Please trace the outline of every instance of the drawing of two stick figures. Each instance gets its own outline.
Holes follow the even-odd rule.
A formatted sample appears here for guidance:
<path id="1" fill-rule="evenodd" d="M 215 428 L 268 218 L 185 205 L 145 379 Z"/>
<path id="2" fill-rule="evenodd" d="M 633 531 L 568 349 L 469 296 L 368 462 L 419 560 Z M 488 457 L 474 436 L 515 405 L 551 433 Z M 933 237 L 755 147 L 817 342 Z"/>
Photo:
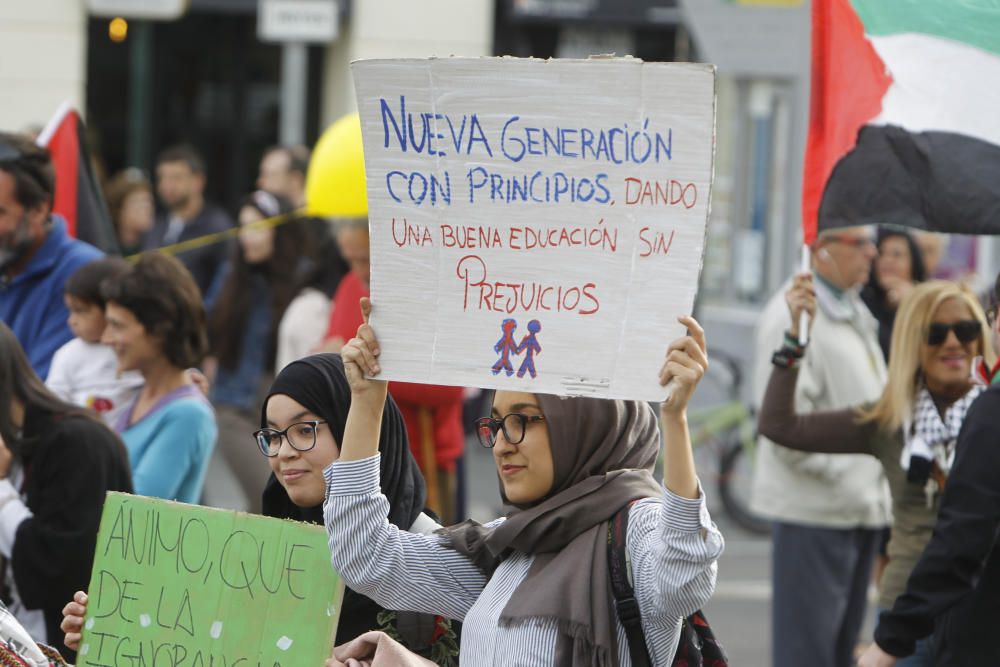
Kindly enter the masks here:
<path id="1" fill-rule="evenodd" d="M 522 378 L 526 372 L 533 378 L 537 377 L 534 360 L 534 356 L 542 351 L 536 335 L 542 329 L 539 320 L 532 320 L 527 324 L 528 334 L 523 337 L 520 343 L 515 343 L 514 332 L 518 326 L 516 320 L 508 318 L 501 323 L 502 337 L 494 346 L 494 350 L 501 355 L 492 368 L 492 372 L 495 376 L 503 370 L 509 378 L 515 373 L 511 362 L 511 356 L 525 353 L 522 363 L 517 372 L 517 377 Z"/>

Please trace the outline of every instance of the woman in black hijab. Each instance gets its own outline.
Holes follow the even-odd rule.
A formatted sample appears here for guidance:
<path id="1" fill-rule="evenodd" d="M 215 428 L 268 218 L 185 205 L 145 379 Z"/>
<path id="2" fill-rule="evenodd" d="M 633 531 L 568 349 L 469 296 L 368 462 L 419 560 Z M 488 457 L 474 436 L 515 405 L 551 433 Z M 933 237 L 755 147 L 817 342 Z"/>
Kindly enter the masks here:
<path id="1" fill-rule="evenodd" d="M 263 513 L 267 516 L 292 519 L 323 525 L 322 503 L 326 488 L 321 471 L 339 456 L 339 445 L 343 440 L 345 423 L 351 402 L 351 395 L 340 356 L 335 354 L 318 354 L 295 361 L 282 370 L 273 383 L 261 407 L 260 430 L 255 435 L 273 470 L 263 493 Z M 424 481 L 417 465 L 410 452 L 405 425 L 398 409 L 390 397 L 382 420 L 380 442 L 382 491 L 390 501 L 389 521 L 406 531 L 416 522 L 423 509 L 426 496 Z M 289 440 L 287 436 L 276 441 L 275 430 L 289 427 L 278 420 L 281 416 L 294 417 L 296 422 L 323 421 L 314 429 L 316 438 L 293 428 L 291 432 L 292 444 L 287 455 L 277 448 L 272 452 L 262 445 L 268 442 L 279 447 Z M 285 463 L 286 456 L 298 461 L 310 453 L 300 449 L 316 441 L 315 450 L 322 454 L 323 463 L 317 469 L 318 478 L 303 474 L 294 474 L 305 465 Z M 286 469 L 293 471 L 289 476 L 281 473 Z M 290 409 L 288 416 L 279 414 Z M 330 442 L 324 435 L 333 437 Z"/>
<path id="2" fill-rule="evenodd" d="M 273 471 L 262 493 L 263 515 L 323 525 L 323 504 L 326 488 L 323 470 L 339 457 L 348 413 L 351 403 L 351 394 L 340 355 L 320 354 L 295 361 L 284 368 L 273 382 L 261 408 L 260 427 L 253 435 L 261 452 L 266 457 Z M 424 481 L 410 450 L 402 416 L 392 399 L 388 396 L 382 418 L 379 442 L 381 491 L 388 500 L 388 521 L 401 529 L 418 532 L 431 532 L 441 527 L 423 512 L 426 494 Z M 351 589 L 346 589 L 336 639 L 338 646 L 372 629 L 382 629 L 412 650 L 433 657 L 438 664 L 449 664 L 449 659 L 457 654 L 457 642 L 448 622 L 428 615 L 390 611 Z M 78 642 L 86 598 L 78 592 L 75 603 L 67 604 L 63 626 L 67 642 Z"/>
<path id="3" fill-rule="evenodd" d="M 338 457 L 351 400 L 350 390 L 339 354 L 319 354 L 290 363 L 275 379 L 261 408 L 260 429 L 255 435 L 262 453 L 266 455 L 273 471 L 262 494 L 263 515 L 323 525 L 323 503 L 326 485 L 322 471 Z M 410 451 L 402 415 L 389 396 L 382 420 L 379 444 L 381 489 L 389 502 L 389 522 L 404 530 L 434 530 L 438 524 L 422 513 L 426 495 L 424 481 Z M 377 618 L 385 610 L 370 599 L 347 589 L 335 643 L 341 644 L 382 625 Z M 412 639 L 404 642 L 414 648 Z"/>

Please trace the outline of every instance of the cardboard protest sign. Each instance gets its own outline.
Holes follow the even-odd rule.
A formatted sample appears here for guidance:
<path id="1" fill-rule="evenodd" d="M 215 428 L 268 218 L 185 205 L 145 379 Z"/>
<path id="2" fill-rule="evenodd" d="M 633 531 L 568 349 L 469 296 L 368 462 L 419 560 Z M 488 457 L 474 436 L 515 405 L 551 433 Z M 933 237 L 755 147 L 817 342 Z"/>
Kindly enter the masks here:
<path id="1" fill-rule="evenodd" d="M 90 586 L 87 614 L 78 657 L 78 666 L 107 667 L 161 666 L 182 667 L 293 667 L 322 664 L 330 656 L 344 591 L 343 583 L 331 567 L 323 527 L 118 493 L 109 493 L 104 507 Z"/>
<path id="2" fill-rule="evenodd" d="M 558 394 L 660 400 L 666 395 L 656 378 L 670 340 L 684 333 L 676 318 L 691 312 L 701 269 L 713 171 L 716 73 L 711 65 L 654 63 L 608 58 L 580 61 L 454 58 L 450 59 L 362 61 L 352 64 L 364 142 L 371 237 L 373 322 L 380 339 L 382 377 L 403 381 L 475 386 Z"/>

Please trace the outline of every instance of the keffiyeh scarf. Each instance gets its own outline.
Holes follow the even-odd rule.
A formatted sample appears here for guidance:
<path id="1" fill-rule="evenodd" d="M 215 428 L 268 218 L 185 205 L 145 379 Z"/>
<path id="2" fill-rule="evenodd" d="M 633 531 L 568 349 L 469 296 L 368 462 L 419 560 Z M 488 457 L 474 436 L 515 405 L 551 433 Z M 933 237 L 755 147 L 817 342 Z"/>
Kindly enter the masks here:
<path id="1" fill-rule="evenodd" d="M 925 485 L 929 505 L 935 496 L 943 487 L 954 459 L 956 441 L 967 412 L 972 403 L 985 388 L 976 384 L 961 398 L 949 407 L 942 418 L 929 391 L 924 386 L 920 389 L 914 405 L 912 417 L 904 423 L 904 445 L 900 462 L 909 482 Z"/>

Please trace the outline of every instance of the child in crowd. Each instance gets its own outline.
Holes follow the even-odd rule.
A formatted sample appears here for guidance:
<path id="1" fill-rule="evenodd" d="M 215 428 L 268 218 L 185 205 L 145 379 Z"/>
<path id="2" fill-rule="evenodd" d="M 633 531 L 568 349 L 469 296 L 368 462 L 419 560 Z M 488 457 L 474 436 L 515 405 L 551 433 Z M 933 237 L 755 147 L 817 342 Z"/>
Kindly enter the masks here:
<path id="1" fill-rule="evenodd" d="M 75 337 L 55 353 L 45 385 L 64 401 L 92 409 L 100 415 L 109 426 L 113 426 L 126 406 L 134 400 L 143 384 L 143 378 L 138 371 L 120 372 L 114 350 L 100 342 L 105 326 L 105 300 L 101 294 L 101 285 L 105 280 L 118 278 L 129 270 L 129 264 L 121 258 L 106 258 L 85 265 L 70 276 L 65 285 L 64 299 L 69 313 L 68 324 Z"/>

